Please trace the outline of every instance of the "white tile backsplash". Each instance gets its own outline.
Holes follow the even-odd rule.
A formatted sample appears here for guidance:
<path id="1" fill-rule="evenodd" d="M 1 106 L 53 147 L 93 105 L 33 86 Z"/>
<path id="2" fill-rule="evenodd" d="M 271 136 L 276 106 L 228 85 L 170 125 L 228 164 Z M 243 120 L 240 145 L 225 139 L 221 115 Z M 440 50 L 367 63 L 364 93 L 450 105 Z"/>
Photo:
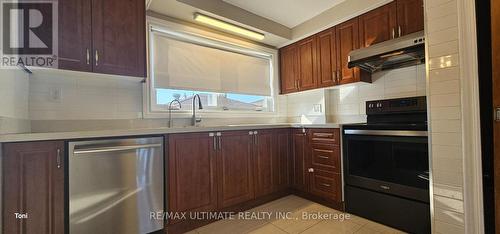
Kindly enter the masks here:
<path id="1" fill-rule="evenodd" d="M 372 83 L 361 83 L 345 86 L 326 91 L 330 93 L 328 96 L 330 104 L 327 107 L 327 114 L 330 116 L 329 119 L 336 120 L 342 119 L 342 122 L 355 122 L 366 119 L 366 101 L 393 98 L 397 98 L 415 96 L 426 96 L 426 80 L 425 65 L 420 65 L 379 72 L 372 74 Z"/>
<path id="2" fill-rule="evenodd" d="M 95 77 L 89 74 L 85 76 L 78 74 L 69 72 L 65 73 L 39 73 L 35 72 L 30 78 L 29 112 L 31 120 L 68 120 L 111 119 L 136 119 L 142 117 L 142 83 L 132 81 L 111 79 L 105 79 L 102 77 Z M 60 98 L 56 99 L 51 96 L 54 90 L 60 91 Z"/>

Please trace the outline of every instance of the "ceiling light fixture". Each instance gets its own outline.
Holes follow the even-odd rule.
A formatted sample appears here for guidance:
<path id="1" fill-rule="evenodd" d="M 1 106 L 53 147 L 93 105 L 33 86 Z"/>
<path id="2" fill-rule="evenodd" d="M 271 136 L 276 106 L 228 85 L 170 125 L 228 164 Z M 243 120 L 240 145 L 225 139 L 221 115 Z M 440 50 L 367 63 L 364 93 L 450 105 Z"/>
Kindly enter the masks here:
<path id="1" fill-rule="evenodd" d="M 232 32 L 259 40 L 263 40 L 265 38 L 264 34 L 253 31 L 221 20 L 211 17 L 198 13 L 194 13 L 194 20 L 199 22 L 213 26 L 224 30 Z"/>

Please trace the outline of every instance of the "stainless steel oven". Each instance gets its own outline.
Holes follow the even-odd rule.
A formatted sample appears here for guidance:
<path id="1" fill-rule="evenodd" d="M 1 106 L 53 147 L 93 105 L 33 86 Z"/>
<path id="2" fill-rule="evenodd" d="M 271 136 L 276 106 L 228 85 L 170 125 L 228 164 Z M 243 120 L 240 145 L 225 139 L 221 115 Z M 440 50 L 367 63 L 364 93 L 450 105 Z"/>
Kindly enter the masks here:
<path id="1" fill-rule="evenodd" d="M 428 144 L 427 131 L 389 130 L 366 130 L 344 129 L 344 151 L 346 157 L 344 171 L 344 177 L 347 184 L 382 192 L 405 197 L 425 202 L 429 202 L 429 173 Z"/>
<path id="2" fill-rule="evenodd" d="M 373 101 L 367 102 L 367 123 L 348 125 L 343 125 L 343 157 L 344 187 L 346 210 L 351 213 L 412 233 L 430 233 L 429 178 L 429 157 L 427 123 L 426 100 L 424 96 L 408 98 Z"/>

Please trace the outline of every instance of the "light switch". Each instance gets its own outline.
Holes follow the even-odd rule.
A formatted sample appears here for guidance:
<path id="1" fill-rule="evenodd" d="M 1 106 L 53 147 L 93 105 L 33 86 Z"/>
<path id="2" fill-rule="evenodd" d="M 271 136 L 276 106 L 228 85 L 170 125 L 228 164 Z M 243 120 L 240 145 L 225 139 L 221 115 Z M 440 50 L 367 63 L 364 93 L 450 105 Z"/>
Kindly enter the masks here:
<path id="1" fill-rule="evenodd" d="M 313 104 L 313 111 L 316 113 L 321 113 L 322 111 L 322 105 L 320 104 Z"/>
<path id="2" fill-rule="evenodd" d="M 61 92 L 61 88 L 57 87 L 51 87 L 49 90 L 49 101 L 54 102 L 59 102 L 61 100 L 62 96 Z"/>

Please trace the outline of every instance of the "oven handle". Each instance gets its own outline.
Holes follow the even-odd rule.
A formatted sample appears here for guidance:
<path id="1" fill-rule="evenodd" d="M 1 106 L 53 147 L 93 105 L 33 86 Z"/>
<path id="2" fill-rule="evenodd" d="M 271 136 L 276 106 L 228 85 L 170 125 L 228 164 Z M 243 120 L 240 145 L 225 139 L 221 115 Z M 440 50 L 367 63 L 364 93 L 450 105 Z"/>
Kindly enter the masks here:
<path id="1" fill-rule="evenodd" d="M 427 137 L 429 132 L 425 131 L 417 131 L 397 130 L 344 130 L 345 135 L 366 135 L 387 136 L 400 136 L 419 137 Z"/>

